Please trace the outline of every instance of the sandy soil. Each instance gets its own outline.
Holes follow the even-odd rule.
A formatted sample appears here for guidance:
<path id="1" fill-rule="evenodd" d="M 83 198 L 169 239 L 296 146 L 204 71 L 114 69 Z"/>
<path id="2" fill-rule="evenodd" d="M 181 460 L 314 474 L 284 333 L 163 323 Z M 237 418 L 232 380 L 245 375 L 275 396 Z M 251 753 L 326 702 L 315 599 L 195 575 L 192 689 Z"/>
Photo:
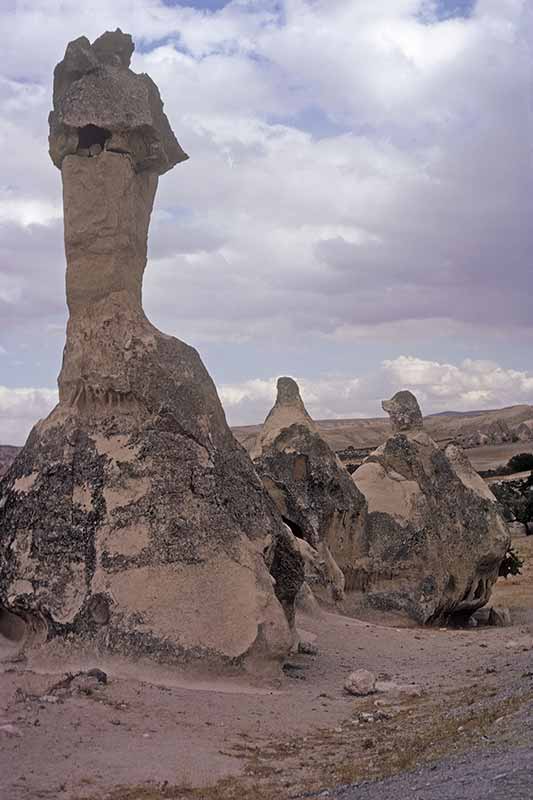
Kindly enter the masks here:
<path id="1" fill-rule="evenodd" d="M 501 720 L 508 720 L 533 698 L 533 541 L 523 538 L 515 546 L 526 559 L 525 575 L 498 582 L 493 603 L 510 606 L 514 619 L 513 628 L 439 629 L 398 628 L 324 612 L 320 618 L 299 617 L 301 636 L 318 644 L 319 655 L 295 655 L 275 682 L 256 684 L 241 678 L 199 678 L 169 670 L 120 663 L 60 657 L 44 649 L 34 651 L 27 661 L 11 660 L 5 641 L 0 668 L 0 797 L 10 800 L 45 798 L 57 800 L 162 800 L 166 798 L 225 798 L 264 800 L 298 796 L 301 792 L 399 773 L 450 752 L 491 742 L 495 729 L 504 730 Z M 378 695 L 356 699 L 343 692 L 344 677 L 356 668 L 370 669 L 386 684 Z M 81 682 L 78 688 L 51 689 L 68 671 L 97 666 L 108 673 L 108 685 Z"/>
<path id="2" fill-rule="evenodd" d="M 494 469 L 501 465 L 505 465 L 512 456 L 521 453 L 533 453 L 533 441 L 528 442 L 523 442 L 511 443 L 474 448 L 466 450 L 465 452 L 476 470 L 483 470 Z"/>

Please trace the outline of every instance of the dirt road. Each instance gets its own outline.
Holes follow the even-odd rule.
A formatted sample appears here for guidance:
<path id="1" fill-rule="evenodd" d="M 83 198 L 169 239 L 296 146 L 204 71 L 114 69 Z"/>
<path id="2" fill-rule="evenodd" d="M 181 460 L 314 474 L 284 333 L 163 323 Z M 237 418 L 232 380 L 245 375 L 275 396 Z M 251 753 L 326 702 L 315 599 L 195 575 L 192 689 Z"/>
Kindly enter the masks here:
<path id="1" fill-rule="evenodd" d="M 498 753 L 488 752 L 481 755 L 471 753 L 451 759 L 446 759 L 424 768 L 393 778 L 375 783 L 358 785 L 318 795 L 333 800 L 435 800 L 530 800 L 533 796 L 533 746 L 528 748 L 515 748 Z"/>
<path id="2" fill-rule="evenodd" d="M 494 602 L 509 606 L 515 622 L 511 628 L 447 629 L 399 627 L 398 620 L 358 620 L 331 613 L 298 619 L 304 637 L 318 644 L 319 654 L 294 656 L 278 680 L 258 684 L 239 678 L 226 679 L 192 676 L 170 670 L 68 657 L 39 650 L 29 660 L 0 662 L 0 798 L 7 800 L 279 800 L 368 780 L 378 782 L 356 787 L 346 799 L 473 800 L 482 797 L 533 798 L 533 786 L 524 795 L 532 762 L 531 711 L 533 700 L 533 543 L 526 537 L 515 544 L 526 560 L 524 575 L 499 582 Z M 358 667 L 372 670 L 386 687 L 376 695 L 355 699 L 342 690 L 347 674 Z M 54 689 L 66 673 L 97 666 L 108 673 L 107 684 Z M 486 776 L 493 778 L 498 794 L 488 794 Z"/>

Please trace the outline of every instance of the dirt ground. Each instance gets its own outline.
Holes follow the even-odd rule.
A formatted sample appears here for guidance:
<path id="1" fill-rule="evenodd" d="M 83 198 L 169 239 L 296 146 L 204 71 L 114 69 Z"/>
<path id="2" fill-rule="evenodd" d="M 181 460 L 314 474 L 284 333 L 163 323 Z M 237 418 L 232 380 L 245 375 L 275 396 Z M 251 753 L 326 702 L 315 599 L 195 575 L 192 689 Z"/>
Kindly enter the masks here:
<path id="1" fill-rule="evenodd" d="M 385 621 L 371 623 L 323 612 L 321 618 L 300 617 L 298 624 L 303 638 L 318 645 L 318 655 L 294 655 L 276 680 L 260 685 L 240 678 L 202 679 L 167 669 L 54 655 L 44 649 L 34 651 L 26 661 L 14 660 L 5 645 L 0 666 L 0 797 L 4 800 L 152 800 L 200 798 L 207 800 L 280 800 L 360 781 L 372 781 L 411 770 L 441 757 L 495 747 L 504 740 L 527 747 L 530 730 L 518 721 L 533 699 L 533 542 L 523 537 L 514 544 L 527 563 L 522 576 L 498 581 L 492 604 L 509 606 L 514 620 L 512 628 L 401 628 Z M 361 667 L 378 674 L 382 691 L 367 698 L 353 698 L 342 690 L 347 674 Z M 67 673 L 96 666 L 108 674 L 108 684 L 82 678 L 63 688 L 53 688 Z"/>
<path id="2" fill-rule="evenodd" d="M 498 445 L 493 445 L 468 449 L 465 452 L 476 470 L 481 471 L 492 469 L 496 469 L 498 466 L 505 465 L 511 457 L 520 453 L 533 453 L 533 441 L 525 442 L 506 443 Z"/>

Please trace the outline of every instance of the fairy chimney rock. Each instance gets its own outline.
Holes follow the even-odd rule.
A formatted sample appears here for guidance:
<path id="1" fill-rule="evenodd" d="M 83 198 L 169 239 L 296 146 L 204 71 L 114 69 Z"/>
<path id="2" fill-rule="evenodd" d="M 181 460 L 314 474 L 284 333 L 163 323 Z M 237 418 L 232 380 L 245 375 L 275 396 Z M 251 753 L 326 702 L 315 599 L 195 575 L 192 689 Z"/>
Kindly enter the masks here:
<path id="1" fill-rule="evenodd" d="M 265 420 L 252 452 L 252 459 L 256 458 L 272 444 L 282 430 L 294 424 L 304 425 L 312 431 L 316 432 L 316 426 L 306 409 L 300 394 L 298 383 L 292 377 L 280 377 L 277 382 L 277 395 L 275 403 Z"/>
<path id="2" fill-rule="evenodd" d="M 393 433 L 416 431 L 423 429 L 423 417 L 416 397 L 409 390 L 405 390 L 396 393 L 391 399 L 382 401 L 382 407 L 389 415 Z"/>
<path id="3" fill-rule="evenodd" d="M 215 387 L 196 350 L 177 339 L 160 333 L 147 319 L 142 308 L 142 279 L 146 265 L 148 228 L 159 176 L 187 158 L 170 128 L 157 87 L 147 75 L 137 75 L 128 68 L 133 48 L 132 38 L 119 30 L 106 33 L 91 44 L 84 36 L 70 43 L 55 71 L 53 109 L 50 115 L 50 154 L 63 179 L 67 301 L 70 313 L 59 385 L 59 405 L 32 430 L 26 444 L 0 484 L 0 616 L 15 613 L 21 620 L 41 620 L 49 636 L 93 642 L 96 647 L 136 658 L 144 655 L 167 663 L 194 661 L 231 667 L 281 660 L 293 642 L 294 599 L 303 580 L 303 563 L 247 455 L 231 435 Z"/>
<path id="4" fill-rule="evenodd" d="M 254 461 L 257 470 L 284 520 L 295 536 L 306 566 L 306 579 L 318 597 L 327 602 L 339 602 L 343 599 L 346 581 L 351 579 L 354 565 L 360 550 L 359 543 L 364 537 L 366 505 L 363 497 L 307 412 L 299 392 L 298 384 L 290 377 L 281 377 L 277 383 L 277 399 L 264 424 Z"/>

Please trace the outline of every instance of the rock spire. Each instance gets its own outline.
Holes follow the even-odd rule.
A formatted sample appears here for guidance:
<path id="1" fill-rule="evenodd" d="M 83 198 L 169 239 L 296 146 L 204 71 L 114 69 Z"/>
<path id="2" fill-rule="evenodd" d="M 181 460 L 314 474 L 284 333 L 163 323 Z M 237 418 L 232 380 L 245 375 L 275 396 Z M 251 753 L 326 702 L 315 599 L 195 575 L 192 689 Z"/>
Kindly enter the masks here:
<path id="1" fill-rule="evenodd" d="M 0 624 L 14 615 L 49 638 L 60 637 L 124 655 L 145 656 L 168 663 L 191 662 L 232 667 L 280 661 L 291 645 L 294 598 L 303 579 L 303 564 L 249 458 L 230 432 L 213 382 L 195 349 L 158 331 L 147 319 L 142 308 L 142 280 L 146 262 L 148 228 L 159 176 L 186 158 L 170 127 L 156 86 L 147 75 L 137 75 L 128 68 L 133 48 L 131 37 L 119 31 L 105 33 L 91 45 L 84 36 L 70 43 L 54 75 L 54 105 L 50 118 L 50 155 L 62 175 L 67 267 L 67 300 L 70 314 L 59 386 L 59 403 L 46 420 L 39 422 L 0 485 Z"/>

